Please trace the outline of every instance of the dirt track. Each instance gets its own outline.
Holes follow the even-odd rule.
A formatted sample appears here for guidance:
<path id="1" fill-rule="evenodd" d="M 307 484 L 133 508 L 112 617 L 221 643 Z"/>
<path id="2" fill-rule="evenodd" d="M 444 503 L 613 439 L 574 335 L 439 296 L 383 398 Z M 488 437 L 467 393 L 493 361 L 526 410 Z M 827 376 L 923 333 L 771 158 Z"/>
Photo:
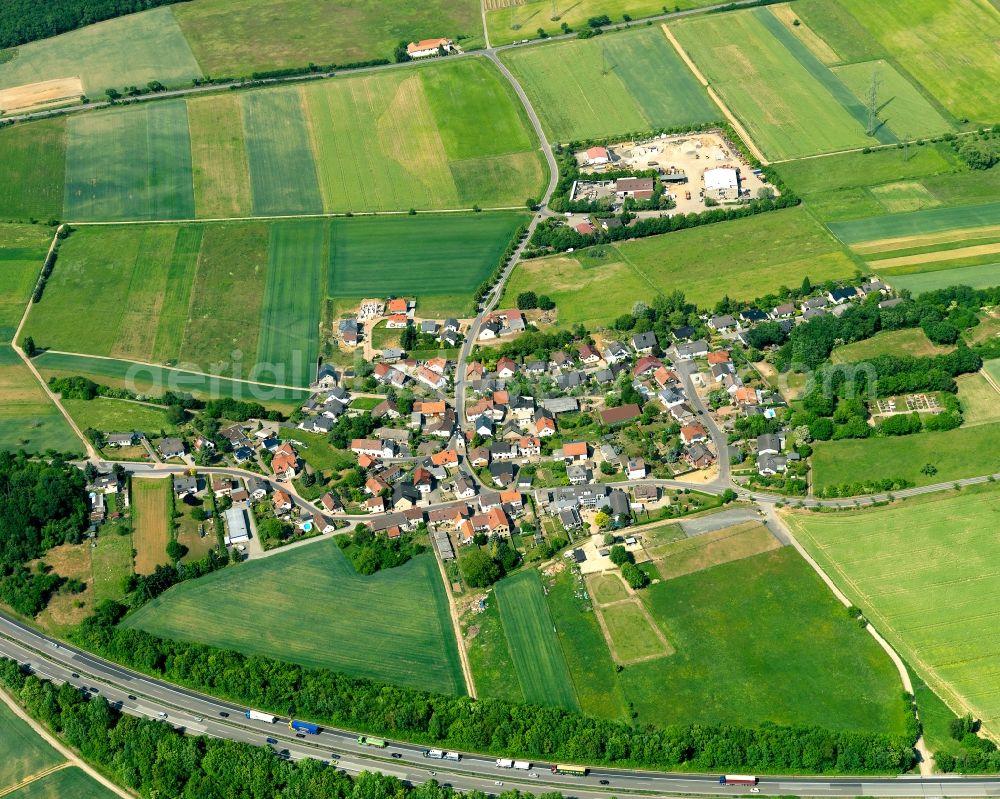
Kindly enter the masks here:
<path id="1" fill-rule="evenodd" d="M 4 112 L 19 111 L 24 111 L 37 107 L 68 100 L 75 100 L 84 94 L 82 81 L 76 76 L 27 84 L 7 89 L 0 89 L 0 111 Z"/>

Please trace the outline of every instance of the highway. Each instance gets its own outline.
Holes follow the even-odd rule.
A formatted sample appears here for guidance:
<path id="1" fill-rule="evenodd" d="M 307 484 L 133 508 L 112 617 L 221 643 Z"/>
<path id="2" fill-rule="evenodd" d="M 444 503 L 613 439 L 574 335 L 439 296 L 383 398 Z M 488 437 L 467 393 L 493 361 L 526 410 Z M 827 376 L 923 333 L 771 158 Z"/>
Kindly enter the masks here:
<path id="1" fill-rule="evenodd" d="M 287 718 L 273 724 L 245 719 L 244 707 L 142 675 L 52 639 L 0 613 L 0 654 L 30 665 L 35 674 L 58 683 L 66 682 L 100 695 L 127 714 L 155 719 L 166 713 L 164 721 L 187 732 L 271 747 L 291 759 L 314 758 L 334 764 L 347 772 L 379 771 L 415 785 L 433 778 L 461 790 L 477 789 L 494 794 L 512 788 L 535 794 L 559 789 L 565 796 L 607 797 L 634 794 L 655 796 L 676 794 L 745 795 L 745 789 L 720 785 L 717 774 L 706 775 L 602 768 L 594 768 L 585 778 L 551 774 L 548 763 L 533 763 L 530 773 L 496 768 L 495 757 L 465 752 L 458 762 L 425 759 L 425 747 L 391 741 L 385 750 L 359 746 L 356 732 L 322 727 L 320 734 L 300 737 L 287 728 Z M 759 781 L 761 795 L 926 797 L 1000 795 L 1000 777 L 838 777 L 766 776 Z"/>

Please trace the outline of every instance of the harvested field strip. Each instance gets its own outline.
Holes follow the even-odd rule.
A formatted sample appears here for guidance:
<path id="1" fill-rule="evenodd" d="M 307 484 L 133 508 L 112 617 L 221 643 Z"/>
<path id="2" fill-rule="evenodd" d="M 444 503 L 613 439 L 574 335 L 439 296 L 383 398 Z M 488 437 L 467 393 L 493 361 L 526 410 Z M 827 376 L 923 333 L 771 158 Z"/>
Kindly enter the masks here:
<path id="1" fill-rule="evenodd" d="M 906 247 L 923 243 L 920 238 L 912 239 L 907 243 L 907 237 L 921 237 L 950 230 L 963 230 L 989 228 L 994 230 L 1000 228 L 1000 201 L 978 205 L 936 208 L 908 213 L 868 218 L 845 222 L 830 223 L 829 228 L 844 243 L 851 246 L 866 243 L 871 246 L 877 243 L 881 249 L 886 249 L 885 243 L 902 240 Z M 976 232 L 982 235 L 982 229 Z"/>
<path id="2" fill-rule="evenodd" d="M 881 239 L 851 246 L 853 251 L 870 258 L 884 255 L 927 251 L 932 248 L 943 248 L 949 246 L 963 246 L 968 242 L 978 241 L 982 239 L 993 239 L 995 235 L 1000 234 L 1000 225 L 990 225 L 982 227 L 960 230 L 951 230 L 923 235 L 918 234 L 887 239 Z"/>
<path id="3" fill-rule="evenodd" d="M 956 259 L 1000 253 L 1000 242 L 945 250 L 940 250 L 910 255 L 879 259 L 869 259 L 870 265 L 874 268 L 891 268 L 910 265 L 928 264 L 947 259 Z"/>
<path id="4" fill-rule="evenodd" d="M 252 211 L 249 167 L 240 109 L 240 96 L 234 94 L 188 99 L 188 113 L 192 152 L 192 170 L 196 213 L 198 217 L 217 218 L 248 216 Z"/>
<path id="5" fill-rule="evenodd" d="M 185 101 L 181 100 L 166 100 L 133 107 L 73 116 L 67 120 L 68 134 L 64 206 L 66 218 L 80 221 L 157 220 L 194 217 L 190 141 Z"/>
<path id="6" fill-rule="evenodd" d="M 797 14 L 797 8 L 790 4 L 784 3 L 768 7 L 772 14 L 795 36 L 825 65 L 829 66 L 841 63 L 843 60 L 826 41 L 800 19 Z"/>
<path id="7" fill-rule="evenodd" d="M 303 106 L 303 93 L 300 87 L 254 91 L 241 97 L 242 117 L 250 171 L 254 215 L 272 215 L 322 213 L 323 205 L 317 181 L 316 168 Z"/>
<path id="8" fill-rule="evenodd" d="M 969 231 L 956 232 L 958 239 L 948 234 L 935 234 L 935 237 L 947 236 L 948 240 L 911 247 L 890 249 L 884 252 L 873 252 L 867 255 L 867 260 L 876 261 L 880 259 L 923 254 L 929 252 L 947 253 L 954 250 L 972 246 L 979 246 L 1000 243 L 1000 235 L 986 235 L 978 236 Z"/>
<path id="9" fill-rule="evenodd" d="M 453 695 L 464 693 L 464 684 L 444 586 L 432 553 L 418 556 L 405 565 L 369 576 L 360 576 L 333 540 L 326 540 L 220 571 L 174 587 L 128 617 L 124 624 L 169 638 L 202 643 L 377 680 Z M 234 613 L 244 621 L 233 624 Z"/>
<path id="10" fill-rule="evenodd" d="M 329 253 L 329 223 L 324 220 L 275 222 L 271 227 L 267 276 L 257 351 L 258 362 L 270 365 L 281 378 L 278 382 L 307 385 L 311 382 L 318 351 L 319 324 L 321 299 L 325 294 L 325 279 L 328 271 Z"/>
<path id="11" fill-rule="evenodd" d="M 94 357 L 70 353 L 45 352 L 36 359 L 36 366 L 46 374 L 85 375 L 99 382 L 122 387 L 129 387 L 138 392 L 159 396 L 168 390 L 184 393 L 190 393 L 203 398 L 228 397 L 258 401 L 265 404 L 274 403 L 281 404 L 299 402 L 309 396 L 308 390 L 277 388 L 269 385 L 220 377 L 206 376 L 180 370 L 157 366 L 136 364 L 128 361 Z"/>
<path id="12" fill-rule="evenodd" d="M 725 563 L 759 554 L 780 547 L 780 543 L 760 522 L 749 522 L 665 545 L 656 551 L 656 565 L 663 579 L 670 579 Z"/>
<path id="13" fill-rule="evenodd" d="M 199 225 L 181 227 L 178 232 L 167 274 L 166 286 L 160 311 L 160 322 L 157 332 L 151 360 L 165 362 L 177 357 L 181 350 L 184 330 L 188 320 L 191 292 L 204 233 L 204 227 Z"/>
<path id="14" fill-rule="evenodd" d="M 769 33 L 777 39 L 796 60 L 853 118 L 864 131 L 868 121 L 868 112 L 864 105 L 841 79 L 817 58 L 801 40 L 797 38 L 766 8 L 759 8 L 752 11 Z M 892 131 L 883 126 L 874 132 L 873 138 L 882 144 L 894 143 L 899 140 Z"/>
<path id="15" fill-rule="evenodd" d="M 134 530 L 133 544 L 136 551 L 135 560 L 135 570 L 137 574 L 151 574 L 157 566 L 167 562 L 166 547 L 170 539 L 169 526 L 169 496 L 172 489 L 172 480 L 168 477 L 160 479 L 150 479 L 134 478 L 132 482 L 132 509 Z"/>
<path id="16" fill-rule="evenodd" d="M 549 613 L 538 572 L 530 569 L 497 583 L 494 590 L 510 651 L 526 701 L 531 704 L 552 705 L 579 712 L 579 707 L 572 680 Z"/>

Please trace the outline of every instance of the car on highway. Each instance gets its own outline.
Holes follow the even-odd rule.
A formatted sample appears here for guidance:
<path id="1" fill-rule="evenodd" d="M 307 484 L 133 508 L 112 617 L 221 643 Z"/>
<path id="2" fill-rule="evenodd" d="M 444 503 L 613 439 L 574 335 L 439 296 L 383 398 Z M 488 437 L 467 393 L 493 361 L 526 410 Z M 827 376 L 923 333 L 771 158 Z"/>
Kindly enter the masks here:
<path id="1" fill-rule="evenodd" d="M 756 787 L 752 787 L 751 789 L 750 787 L 750 793 L 760 793 L 760 789 Z"/>
<path id="2" fill-rule="evenodd" d="M 129 694 L 127 697 L 129 700 L 136 701 L 137 699 L 138 698 L 134 695 Z"/>
<path id="3" fill-rule="evenodd" d="M 391 753 L 391 757 L 395 759 L 399 759 L 402 758 L 402 754 L 397 752 Z"/>
<path id="4" fill-rule="evenodd" d="M 272 737 L 268 737 L 267 739 L 266 737 L 266 743 L 270 745 L 275 745 L 278 743 L 277 739 L 276 739 Z"/>
<path id="5" fill-rule="evenodd" d="M 330 755 L 330 759 L 333 760 L 339 760 L 340 756 L 339 754 L 335 752 L 331 752 Z"/>
<path id="6" fill-rule="evenodd" d="M 158 713 L 158 717 L 162 719 L 164 719 L 168 718 L 168 714 L 165 712 L 162 712 L 162 711 Z"/>
<path id="7" fill-rule="evenodd" d="M 96 687 L 91 687 L 87 690 L 92 693 L 99 693 L 99 689 Z"/>
<path id="8" fill-rule="evenodd" d="M 601 779 L 599 782 L 600 785 L 606 786 L 610 784 L 609 780 L 605 779 Z"/>
<path id="9" fill-rule="evenodd" d="M 503 782 L 501 781 L 494 781 L 494 785 L 499 786 L 503 786 Z"/>
<path id="10" fill-rule="evenodd" d="M 303 739 L 306 737 L 305 734 L 301 733 L 297 733 L 296 736 L 298 738 Z"/>
<path id="11" fill-rule="evenodd" d="M 230 715 L 229 713 L 225 711 L 221 711 L 220 713 L 219 711 L 219 716 L 224 718 L 228 718 Z"/>
<path id="12" fill-rule="evenodd" d="M 72 678 L 77 679 L 81 678 L 79 674 L 74 672 L 75 673 L 71 673 Z"/>
<path id="13" fill-rule="evenodd" d="M 195 722 L 200 723 L 204 721 L 204 718 L 200 716 L 193 717 Z"/>

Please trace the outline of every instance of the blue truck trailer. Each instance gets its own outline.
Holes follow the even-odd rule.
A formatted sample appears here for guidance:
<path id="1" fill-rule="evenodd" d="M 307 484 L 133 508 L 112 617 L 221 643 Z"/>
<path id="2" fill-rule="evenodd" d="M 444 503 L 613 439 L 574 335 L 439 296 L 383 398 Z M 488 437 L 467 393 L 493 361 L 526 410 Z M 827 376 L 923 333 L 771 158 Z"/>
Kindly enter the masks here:
<path id="1" fill-rule="evenodd" d="M 314 735 L 318 735 L 320 730 L 318 726 L 308 722 L 292 719 L 289 723 L 289 727 L 294 730 Z"/>

